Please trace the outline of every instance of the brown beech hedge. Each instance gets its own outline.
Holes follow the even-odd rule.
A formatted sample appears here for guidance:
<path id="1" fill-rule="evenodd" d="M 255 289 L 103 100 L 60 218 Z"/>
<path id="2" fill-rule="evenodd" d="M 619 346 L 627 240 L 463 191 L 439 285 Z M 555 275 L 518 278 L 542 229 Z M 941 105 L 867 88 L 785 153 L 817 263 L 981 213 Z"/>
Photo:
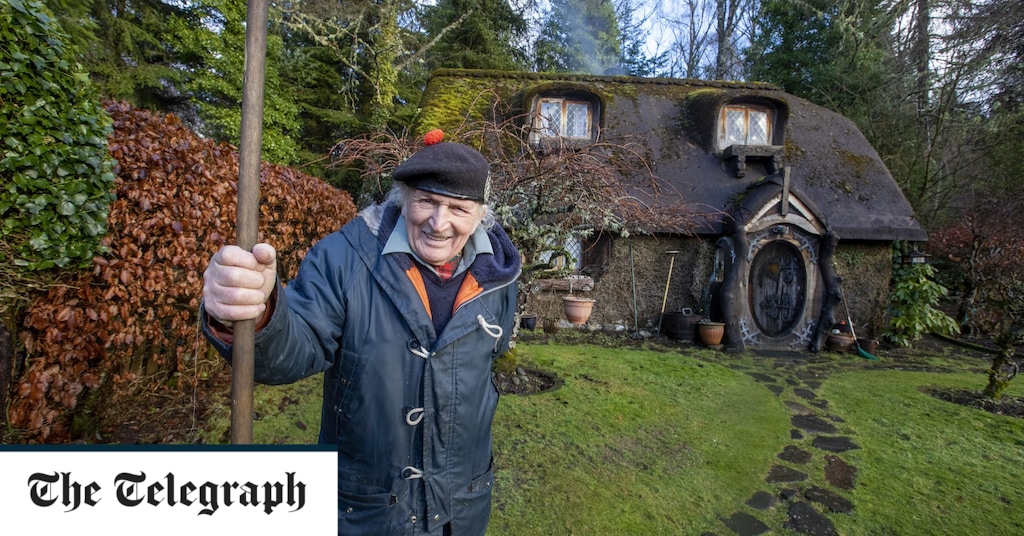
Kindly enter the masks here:
<path id="1" fill-rule="evenodd" d="M 62 281 L 30 305 L 19 335 L 27 355 L 24 369 L 18 378 L 8 413 L 9 423 L 22 432 L 27 441 L 61 442 L 69 439 L 70 417 L 86 390 L 109 387 L 109 397 L 134 389 L 185 388 L 197 379 L 197 364 L 209 351 L 197 328 L 203 273 L 211 255 L 223 245 L 233 243 L 239 158 L 235 147 L 199 137 L 186 128 L 176 117 L 135 109 L 124 103 L 107 103 L 106 110 L 115 121 L 107 149 L 116 162 L 116 200 L 110 207 L 105 254 L 95 257 L 91 268 Z M 291 279 L 305 253 L 319 238 L 336 230 L 355 216 L 356 210 L 349 194 L 290 168 L 264 163 L 261 168 L 260 240 L 272 244 L 278 251 L 281 278 Z"/>

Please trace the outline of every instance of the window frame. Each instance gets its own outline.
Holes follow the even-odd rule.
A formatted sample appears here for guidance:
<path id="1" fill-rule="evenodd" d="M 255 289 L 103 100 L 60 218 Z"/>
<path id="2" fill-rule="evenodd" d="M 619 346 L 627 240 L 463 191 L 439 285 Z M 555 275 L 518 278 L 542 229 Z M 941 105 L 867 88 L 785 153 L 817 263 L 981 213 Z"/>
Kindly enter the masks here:
<path id="1" fill-rule="evenodd" d="M 578 274 L 580 270 L 582 257 L 581 253 L 582 249 L 582 239 L 575 235 L 566 238 L 565 240 L 559 243 L 550 243 L 551 249 L 540 251 L 537 255 L 537 260 L 541 262 L 550 263 L 552 267 L 561 270 L 566 270 L 571 274 Z M 565 252 L 561 254 L 555 254 L 559 251 Z"/>
<path id="2" fill-rule="evenodd" d="M 570 275 L 598 275 L 604 272 L 611 263 L 613 238 L 608 232 L 596 232 L 585 238 L 577 236 L 570 237 L 559 246 L 572 256 L 572 263 L 563 255 L 552 257 L 554 250 L 547 250 L 541 253 L 539 258 L 546 262 L 551 262 L 556 268 L 569 270 Z"/>
<path id="3" fill-rule="evenodd" d="M 591 94 L 580 92 L 567 92 L 563 93 L 548 93 L 536 96 L 531 107 L 530 122 L 530 143 L 535 146 L 545 147 L 554 145 L 565 146 L 576 146 L 590 143 L 596 140 L 599 120 L 600 109 L 599 100 Z M 585 133 L 581 135 L 567 135 L 567 127 L 569 107 L 573 105 L 582 105 L 586 107 L 586 124 L 584 128 Z M 559 108 L 558 127 L 558 132 L 554 134 L 547 124 L 542 109 L 545 105 L 557 104 Z"/>
<path id="4" fill-rule="evenodd" d="M 719 114 L 718 140 L 719 146 L 723 149 L 734 145 L 755 146 L 770 146 L 774 144 L 776 112 L 773 107 L 761 104 L 743 103 L 730 103 L 722 106 Z M 728 141 L 728 115 L 730 111 L 742 111 L 744 115 L 744 143 L 732 143 Z M 758 112 L 766 114 L 766 134 L 764 143 L 750 143 L 750 112 Z"/>

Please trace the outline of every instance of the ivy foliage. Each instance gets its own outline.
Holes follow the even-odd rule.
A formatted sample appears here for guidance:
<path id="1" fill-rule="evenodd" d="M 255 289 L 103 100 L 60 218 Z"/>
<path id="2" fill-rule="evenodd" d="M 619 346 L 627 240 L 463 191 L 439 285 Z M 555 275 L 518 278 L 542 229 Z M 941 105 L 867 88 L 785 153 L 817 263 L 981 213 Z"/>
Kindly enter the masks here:
<path id="1" fill-rule="evenodd" d="M 102 249 L 100 242 L 105 234 L 109 203 L 113 201 L 113 160 L 108 156 L 106 135 L 110 132 L 110 120 L 102 109 L 86 73 L 73 61 L 74 51 L 66 45 L 66 37 L 55 20 L 38 0 L 6 0 L 0 4 L 0 168 L 0 263 L 29 271 L 45 270 L 56 267 L 86 266 Z"/>

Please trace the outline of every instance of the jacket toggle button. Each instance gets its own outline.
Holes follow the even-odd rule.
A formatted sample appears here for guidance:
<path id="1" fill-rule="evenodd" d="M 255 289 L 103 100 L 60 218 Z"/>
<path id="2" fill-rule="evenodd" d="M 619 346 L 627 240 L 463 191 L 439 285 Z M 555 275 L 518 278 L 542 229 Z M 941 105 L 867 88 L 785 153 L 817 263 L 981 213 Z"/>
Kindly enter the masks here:
<path id="1" fill-rule="evenodd" d="M 424 408 L 420 407 L 421 408 L 411 408 L 406 412 L 405 419 L 407 424 L 411 426 L 416 426 L 422 421 L 424 412 Z"/>
<path id="2" fill-rule="evenodd" d="M 408 343 L 407 347 L 410 352 L 417 356 L 421 358 L 426 359 L 430 357 L 429 351 L 425 348 L 415 339 L 411 339 Z"/>
<path id="3" fill-rule="evenodd" d="M 406 479 L 404 480 L 420 479 L 424 477 L 424 474 L 422 470 L 411 466 L 406 466 L 408 467 L 403 468 L 401 474 L 401 478 Z"/>

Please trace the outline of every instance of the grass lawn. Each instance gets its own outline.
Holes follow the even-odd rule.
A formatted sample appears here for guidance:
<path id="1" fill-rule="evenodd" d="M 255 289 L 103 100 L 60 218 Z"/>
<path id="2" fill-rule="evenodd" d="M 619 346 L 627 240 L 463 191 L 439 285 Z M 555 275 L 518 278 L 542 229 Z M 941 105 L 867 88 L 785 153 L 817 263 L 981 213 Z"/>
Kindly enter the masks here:
<path id="1" fill-rule="evenodd" d="M 789 437 L 788 415 L 780 400 L 747 376 L 674 353 L 614 349 L 595 346 L 520 345 L 520 358 L 560 375 L 566 383 L 557 391 L 531 396 L 502 398 L 495 420 L 495 503 L 490 534 L 686 534 L 699 527 L 713 526 L 718 515 L 728 515 L 755 491 L 772 459 Z"/>
<path id="2" fill-rule="evenodd" d="M 847 454 L 847 461 L 859 468 L 857 486 L 849 496 L 857 508 L 852 516 L 832 516 L 840 533 L 851 535 L 900 534 L 987 535 L 1024 535 L 1024 419 L 1000 416 L 942 401 L 920 391 L 921 386 L 963 387 L 972 386 L 983 387 L 986 378 L 977 374 L 942 374 L 889 371 L 860 371 L 840 374 L 827 381 L 822 388 L 824 396 L 833 402 L 833 409 L 855 428 L 861 449 Z M 1021 396 L 1023 384 L 1012 385 L 1011 395 Z"/>
<path id="3" fill-rule="evenodd" d="M 495 421 L 496 488 L 489 535 L 571 535 L 733 534 L 726 520 L 736 513 L 750 514 L 771 527 L 771 534 L 797 534 L 784 528 L 791 502 L 782 500 L 764 511 L 745 505 L 757 490 L 777 496 L 782 488 L 822 487 L 854 503 L 852 513 L 833 513 L 816 504 L 842 535 L 1024 534 L 1024 419 L 1000 416 L 938 400 L 923 389 L 940 386 L 982 389 L 985 376 L 942 355 L 928 358 L 956 372 L 946 373 L 893 370 L 899 357 L 870 361 L 832 354 L 816 356 L 818 370 L 828 370 L 812 388 L 828 405 L 814 412 L 835 422 L 839 434 L 851 437 L 861 448 L 838 454 L 857 470 L 853 490 L 830 487 L 821 470 L 826 452 L 812 447 L 811 434 L 793 440 L 790 404 L 795 398 L 794 385 L 780 382 L 774 392 L 754 378 L 759 374 L 779 374 L 776 360 L 695 350 L 670 351 L 578 344 L 571 340 L 519 344 L 520 364 L 556 373 L 565 382 L 559 389 L 529 396 L 502 396 Z M 289 386 L 256 388 L 256 443 L 314 443 L 319 425 L 320 376 Z M 764 479 L 774 465 L 788 465 L 810 475 L 805 482 L 769 485 Z M 789 444 L 812 453 L 806 466 L 787 464 L 776 456 Z M 1024 397 L 1024 381 L 1017 380 L 1006 394 Z"/>

